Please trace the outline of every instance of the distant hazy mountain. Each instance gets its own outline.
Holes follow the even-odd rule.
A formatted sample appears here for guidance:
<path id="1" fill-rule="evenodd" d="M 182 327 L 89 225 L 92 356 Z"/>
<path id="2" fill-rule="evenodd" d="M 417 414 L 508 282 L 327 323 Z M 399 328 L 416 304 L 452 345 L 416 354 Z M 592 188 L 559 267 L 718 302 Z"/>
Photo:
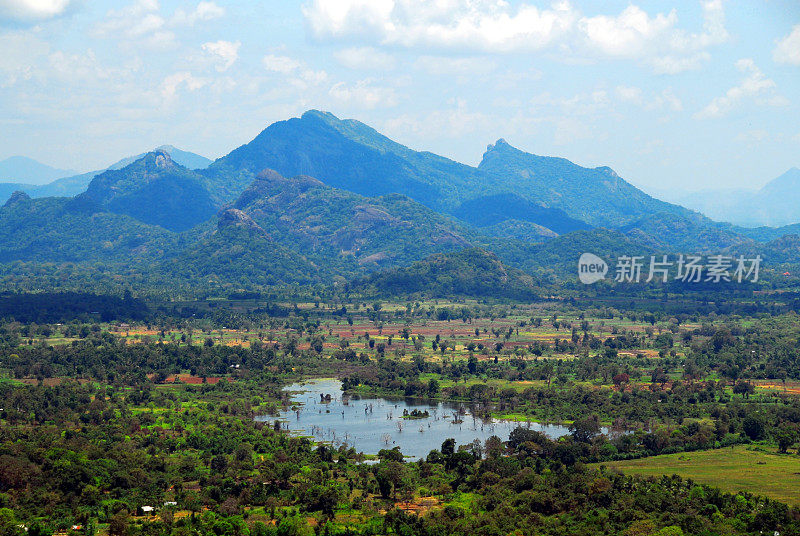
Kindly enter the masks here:
<path id="1" fill-rule="evenodd" d="M 75 199 L 84 202 L 91 202 L 104 211 L 132 216 L 140 221 L 174 231 L 186 230 L 207 220 L 215 214 L 216 208 L 198 175 L 194 172 L 174 162 L 166 151 L 157 150 L 118 170 L 108 170 L 94 177 L 85 192 Z"/>
<path id="2" fill-rule="evenodd" d="M 1 161 L 0 162 L 0 182 L 5 183 L 14 183 L 32 185 L 42 185 L 64 176 L 75 174 L 75 171 L 59 169 L 43 164 L 33 159 L 22 156 L 13 156 Z"/>
<path id="3" fill-rule="evenodd" d="M 732 190 L 708 190 L 690 193 L 675 197 L 675 201 L 699 211 L 713 219 L 748 227 L 768 226 L 777 227 L 800 223 L 800 169 L 792 168 L 785 173 L 771 181 L 759 190 L 736 189 Z"/>
<path id="4" fill-rule="evenodd" d="M 138 155 L 124 158 L 114 163 L 106 169 L 77 174 L 73 171 L 55 170 L 59 173 L 54 177 L 49 179 L 43 184 L 17 182 L 11 183 L 0 182 L 0 199 L 7 199 L 10 194 L 17 190 L 24 191 L 34 198 L 49 197 L 72 197 L 85 191 L 91 181 L 95 176 L 108 170 L 118 170 L 144 157 L 146 152 Z M 155 149 L 168 153 L 176 163 L 189 169 L 203 169 L 210 164 L 211 160 L 197 154 L 181 150 L 169 145 L 165 145 Z M 12 157 L 27 160 L 23 157 Z M 3 176 L 0 172 L 0 181 Z"/>
<path id="5" fill-rule="evenodd" d="M 753 226 L 757 225 L 780 226 L 800 223 L 800 169 L 792 168 L 763 187 L 757 192 L 746 199 L 739 205 L 741 212 L 737 215 L 738 223 L 742 225 Z"/>

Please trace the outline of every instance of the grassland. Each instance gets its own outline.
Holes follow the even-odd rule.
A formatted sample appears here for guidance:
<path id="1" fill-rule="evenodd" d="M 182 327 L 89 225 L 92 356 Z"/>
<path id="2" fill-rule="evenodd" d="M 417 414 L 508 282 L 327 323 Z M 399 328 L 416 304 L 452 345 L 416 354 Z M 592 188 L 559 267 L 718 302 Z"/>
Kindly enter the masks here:
<path id="1" fill-rule="evenodd" d="M 746 491 L 781 501 L 794 506 L 800 506 L 800 456 L 793 454 L 780 455 L 776 452 L 750 446 L 739 445 L 732 448 L 663 455 L 635 460 L 605 463 L 606 467 L 628 474 L 647 476 L 671 475 L 676 474 L 684 478 L 690 478 L 699 483 L 714 486 L 731 493 Z"/>

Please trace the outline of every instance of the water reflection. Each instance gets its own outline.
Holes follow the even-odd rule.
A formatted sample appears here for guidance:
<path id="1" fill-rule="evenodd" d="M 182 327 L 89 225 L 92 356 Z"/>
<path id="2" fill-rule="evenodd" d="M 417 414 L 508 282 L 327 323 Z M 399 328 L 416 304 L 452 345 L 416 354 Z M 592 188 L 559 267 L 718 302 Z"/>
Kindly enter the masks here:
<path id="1" fill-rule="evenodd" d="M 439 448 L 445 439 L 454 438 L 459 445 L 478 440 L 482 442 L 494 434 L 506 441 L 510 432 L 517 426 L 526 426 L 555 438 L 568 434 L 569 430 L 566 426 L 505 421 L 480 417 L 480 410 L 462 405 L 411 399 L 397 399 L 349 397 L 341 392 L 341 381 L 326 378 L 289 386 L 284 389 L 291 392 L 292 408 L 279 414 L 284 428 L 297 435 L 303 435 L 338 446 L 346 443 L 360 452 L 375 454 L 381 449 L 399 446 L 404 455 L 417 459 L 425 457 L 431 450 Z M 266 421 L 274 420 L 275 416 L 259 416 L 255 420 Z"/>

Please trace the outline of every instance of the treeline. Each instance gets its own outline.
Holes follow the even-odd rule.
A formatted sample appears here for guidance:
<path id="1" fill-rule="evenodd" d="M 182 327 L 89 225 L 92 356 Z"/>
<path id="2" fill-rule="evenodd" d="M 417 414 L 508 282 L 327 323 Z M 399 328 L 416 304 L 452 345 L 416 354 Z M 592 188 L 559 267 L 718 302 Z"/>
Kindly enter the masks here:
<path id="1" fill-rule="evenodd" d="M 148 306 L 141 300 L 133 298 L 128 291 L 122 296 L 72 292 L 50 292 L 46 293 L 0 293 L 0 319 L 25 323 L 63 323 L 77 321 L 88 322 L 93 321 L 132 320 L 143 320 L 148 314 Z"/>

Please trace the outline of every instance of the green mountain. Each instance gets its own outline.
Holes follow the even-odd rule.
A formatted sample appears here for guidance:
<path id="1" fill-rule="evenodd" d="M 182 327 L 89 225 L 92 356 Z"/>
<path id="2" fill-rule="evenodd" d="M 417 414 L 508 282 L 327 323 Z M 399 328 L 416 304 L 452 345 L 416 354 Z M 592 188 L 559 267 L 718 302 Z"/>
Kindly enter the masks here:
<path id="1" fill-rule="evenodd" d="M 692 211 L 653 198 L 622 179 L 609 167 L 585 168 L 563 158 L 540 156 L 524 152 L 511 146 L 505 140 L 501 139 L 488 147 L 477 169 L 503 182 L 509 190 L 526 199 L 539 202 L 550 208 L 561 209 L 571 217 L 597 226 L 614 227 L 624 225 L 644 216 L 664 212 L 682 215 L 690 215 Z"/>
<path id="2" fill-rule="evenodd" d="M 166 283 L 171 281 L 198 286 L 225 287 L 233 290 L 283 284 L 312 284 L 331 280 L 333 273 L 329 268 L 322 268 L 302 255 L 278 244 L 245 213 L 237 209 L 229 209 L 222 212 L 217 219 L 217 228 L 193 243 L 173 259 L 168 260 L 155 268 L 158 277 Z"/>
<path id="3" fill-rule="evenodd" d="M 93 203 L 101 210 L 131 216 L 142 222 L 162 227 L 174 231 L 183 231 L 208 220 L 216 211 L 216 207 L 198 175 L 173 161 L 166 151 L 155 151 L 119 170 L 110 170 L 95 176 L 84 193 L 75 198 Z"/>
<path id="4" fill-rule="evenodd" d="M 532 223 L 537 222 L 546 222 L 538 226 L 548 229 L 557 234 L 562 234 L 591 228 L 591 226 L 582 221 L 569 217 L 563 210 L 548 208 L 538 203 L 512 193 L 503 193 L 499 194 L 486 195 L 463 202 L 453 211 L 453 215 L 471 224 L 481 228 L 493 226 L 513 220 Z"/>
<path id="5" fill-rule="evenodd" d="M 689 253 L 718 253 L 723 249 L 748 244 L 753 240 L 738 233 L 731 227 L 712 222 L 700 214 L 693 214 L 688 217 L 672 213 L 659 213 L 641 218 L 630 224 L 618 229 L 631 240 L 658 250 L 668 250 Z"/>
<path id="6" fill-rule="evenodd" d="M 329 113 L 312 110 L 297 118 L 272 124 L 249 143 L 238 148 L 215 162 L 204 172 L 209 190 L 216 199 L 227 202 L 244 189 L 254 175 L 265 169 L 273 169 L 285 176 L 307 175 L 317 178 L 330 186 L 367 196 L 379 196 L 395 193 L 403 194 L 439 212 L 451 214 L 475 225 L 486 226 L 508 219 L 528 221 L 559 233 L 588 227 L 561 211 L 546 207 L 536 200 L 521 196 L 516 182 L 488 175 L 477 169 L 428 152 L 418 152 L 395 142 L 366 125 L 354 120 L 341 120 Z"/>
<path id="7" fill-rule="evenodd" d="M 213 161 L 198 154 L 182 150 L 170 145 L 161 145 L 150 152 L 163 152 L 169 154 L 172 160 L 178 164 L 188 169 L 194 170 L 207 168 Z M 142 158 L 149 153 L 141 153 L 137 155 L 126 157 L 111 165 L 108 169 L 121 169 Z"/>
<path id="8" fill-rule="evenodd" d="M 7 263 L 18 261 L 98 263 L 123 262 L 133 264 L 140 262 L 150 262 L 168 255 L 175 246 L 174 235 L 164 229 L 142 223 L 126 215 L 104 213 L 88 210 L 86 205 L 69 198 L 52 198 L 32 199 L 23 193 L 13 196 L 0 210 L 0 262 Z"/>
<path id="9" fill-rule="evenodd" d="M 485 243 L 482 247 L 494 252 L 504 263 L 518 268 L 542 281 L 548 279 L 552 282 L 572 281 L 577 279 L 577 261 L 583 253 L 592 253 L 604 259 L 610 264 L 617 258 L 624 255 L 649 255 L 656 252 L 654 248 L 631 239 L 618 231 L 596 228 L 562 235 L 544 242 L 534 243 L 501 239 Z"/>
<path id="10" fill-rule="evenodd" d="M 247 215 L 278 243 L 286 247 L 319 259 L 324 263 L 359 266 L 366 270 L 412 262 L 433 253 L 468 247 L 475 234 L 444 216 L 404 196 L 395 194 L 374 198 L 370 198 L 329 186 L 308 176 L 286 178 L 270 170 L 261 173 L 231 206 Z"/>
<path id="11" fill-rule="evenodd" d="M 478 181 L 470 179 L 478 174 L 475 169 L 433 154 L 414 151 L 393 141 L 360 122 L 353 120 L 340 120 L 329 113 L 312 110 L 297 118 L 272 124 L 249 143 L 238 148 L 210 165 L 205 175 L 212 177 L 215 173 L 228 179 L 218 182 L 216 191 L 219 196 L 231 195 L 236 189 L 242 190 L 252 176 L 265 169 L 273 169 L 285 176 L 309 175 L 317 178 L 330 186 L 369 196 L 400 193 L 418 200 L 433 208 L 444 209 L 465 189 L 476 189 Z"/>
<path id="12" fill-rule="evenodd" d="M 24 191 L 34 198 L 47 197 L 73 197 L 85 191 L 92 180 L 95 176 L 109 170 L 119 170 L 144 157 L 148 153 L 143 153 L 136 156 L 127 157 L 120 160 L 103 170 L 92 171 L 75 175 L 73 171 L 55 170 L 59 173 L 52 173 L 48 176 L 55 175 L 60 178 L 44 184 L 12 183 L 0 183 L 0 199 L 6 199 L 16 190 Z M 155 150 L 168 153 L 173 161 L 189 169 L 203 169 L 210 164 L 211 160 L 200 155 L 186 151 L 181 150 L 170 145 L 164 145 Z"/>
<path id="13" fill-rule="evenodd" d="M 517 299 L 537 299 L 536 286 L 532 277 L 517 269 L 509 267 L 499 260 L 495 254 L 479 248 L 471 248 L 448 254 L 436 254 L 414 263 L 409 266 L 378 272 L 353 283 L 352 288 L 369 295 L 402 296 L 417 294 L 432 297 L 499 297 Z"/>

